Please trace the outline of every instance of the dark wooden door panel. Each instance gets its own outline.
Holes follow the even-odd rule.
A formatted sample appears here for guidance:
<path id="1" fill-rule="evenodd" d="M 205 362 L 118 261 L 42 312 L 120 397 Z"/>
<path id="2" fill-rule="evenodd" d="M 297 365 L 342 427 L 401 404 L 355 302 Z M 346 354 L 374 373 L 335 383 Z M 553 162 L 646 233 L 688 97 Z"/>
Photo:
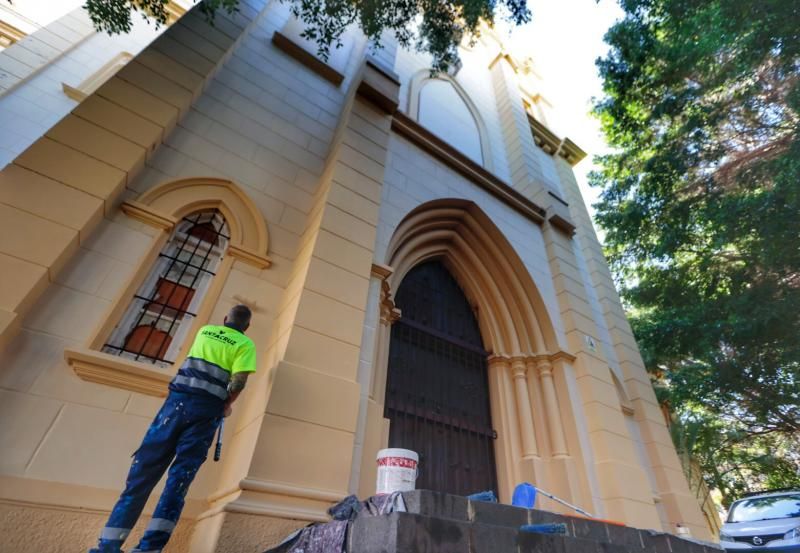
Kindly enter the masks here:
<path id="1" fill-rule="evenodd" d="M 396 302 L 403 315 L 392 327 L 385 407 L 385 416 L 391 421 L 389 446 L 415 450 L 420 454 L 420 474 L 416 487 L 463 495 L 489 489 L 496 490 L 496 474 L 493 449 L 494 432 L 491 425 L 486 364 L 487 353 L 483 348 L 476 319 L 463 293 L 445 267 L 438 262 L 429 262 L 414 268 L 405 278 L 396 295 Z"/>

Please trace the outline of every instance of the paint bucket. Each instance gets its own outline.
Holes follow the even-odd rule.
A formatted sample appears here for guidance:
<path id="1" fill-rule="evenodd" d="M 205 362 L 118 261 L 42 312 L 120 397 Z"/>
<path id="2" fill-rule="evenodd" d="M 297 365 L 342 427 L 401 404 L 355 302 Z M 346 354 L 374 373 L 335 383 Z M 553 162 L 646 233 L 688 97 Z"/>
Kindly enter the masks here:
<path id="1" fill-rule="evenodd" d="M 403 491 L 411 491 L 415 489 L 419 457 L 416 452 L 404 449 L 391 448 L 378 451 L 377 459 L 377 475 L 376 494 L 380 495 Z"/>

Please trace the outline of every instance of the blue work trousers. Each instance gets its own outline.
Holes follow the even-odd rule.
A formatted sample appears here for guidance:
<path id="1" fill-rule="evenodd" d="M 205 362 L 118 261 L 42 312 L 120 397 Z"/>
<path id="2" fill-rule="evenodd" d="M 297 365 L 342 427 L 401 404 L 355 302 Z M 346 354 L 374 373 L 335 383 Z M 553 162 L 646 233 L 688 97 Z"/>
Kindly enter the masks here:
<path id="1" fill-rule="evenodd" d="M 138 519 L 151 492 L 169 466 L 168 478 L 150 523 L 137 547 L 130 553 L 159 552 L 165 547 L 179 518 L 184 505 L 186 493 L 198 470 L 205 460 L 216 430 L 221 420 L 223 408 L 223 402 L 196 394 L 170 392 L 146 434 L 139 449 L 135 452 L 124 490 L 114 508 L 100 537 L 97 548 L 91 549 L 89 553 L 120 553 L 122 545 Z"/>

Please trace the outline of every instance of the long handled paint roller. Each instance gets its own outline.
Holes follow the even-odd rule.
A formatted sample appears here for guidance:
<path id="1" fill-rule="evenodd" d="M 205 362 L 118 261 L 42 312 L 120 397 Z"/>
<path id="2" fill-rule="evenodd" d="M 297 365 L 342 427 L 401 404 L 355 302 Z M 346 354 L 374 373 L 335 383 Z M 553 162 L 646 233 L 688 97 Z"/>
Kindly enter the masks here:
<path id="1" fill-rule="evenodd" d="M 214 456 L 214 461 L 217 462 L 220 460 L 222 448 L 222 439 L 224 427 L 224 417 L 220 422 L 217 435 L 217 439 Z"/>
<path id="2" fill-rule="evenodd" d="M 595 517 L 589 513 L 582 509 L 559 498 L 545 491 L 540 488 L 536 488 L 538 493 L 565 506 L 586 517 L 594 519 Z"/>

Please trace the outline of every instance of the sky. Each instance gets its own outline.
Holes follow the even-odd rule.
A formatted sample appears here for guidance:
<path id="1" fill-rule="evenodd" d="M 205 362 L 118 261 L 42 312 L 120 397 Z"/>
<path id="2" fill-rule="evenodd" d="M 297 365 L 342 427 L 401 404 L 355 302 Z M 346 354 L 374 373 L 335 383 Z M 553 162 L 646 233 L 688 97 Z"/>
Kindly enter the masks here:
<path id="1" fill-rule="evenodd" d="M 622 18 L 623 12 L 615 0 L 527 0 L 533 15 L 531 23 L 513 30 L 511 40 L 515 53 L 532 57 L 536 68 L 546 82 L 548 91 L 544 94 L 554 106 L 556 117 L 553 130 L 560 136 L 566 135 L 589 155 L 574 168 L 585 202 L 593 214 L 591 204 L 597 201 L 599 190 L 588 187 L 586 176 L 593 168 L 592 157 L 608 150 L 600 130 L 599 122 L 590 116 L 591 98 L 602 96 L 602 85 L 595 63 L 596 59 L 605 55 L 609 46 L 602 40 L 606 30 L 617 20 Z"/>

